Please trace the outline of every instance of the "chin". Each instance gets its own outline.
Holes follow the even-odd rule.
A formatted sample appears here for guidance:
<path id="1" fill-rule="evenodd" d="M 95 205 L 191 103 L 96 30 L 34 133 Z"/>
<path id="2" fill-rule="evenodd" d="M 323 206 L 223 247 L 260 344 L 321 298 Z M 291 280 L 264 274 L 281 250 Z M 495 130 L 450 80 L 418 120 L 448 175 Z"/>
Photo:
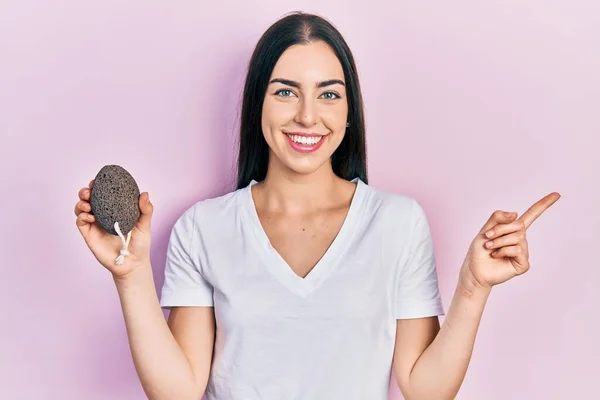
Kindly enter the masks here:
<path id="1" fill-rule="evenodd" d="M 326 152 L 322 155 L 313 154 L 309 156 L 304 155 L 292 154 L 286 152 L 281 156 L 271 153 L 271 156 L 277 158 L 277 163 L 279 167 L 283 169 L 299 175 L 309 175 L 316 172 L 325 166 L 330 162 L 330 157 L 327 157 Z M 271 167 L 276 167 L 272 163 Z"/>
<path id="2" fill-rule="evenodd" d="M 297 174 L 302 175 L 309 175 L 314 173 L 321 169 L 327 162 L 327 160 L 317 165 L 313 163 L 294 163 L 286 164 L 287 168 Z"/>
<path id="3" fill-rule="evenodd" d="M 309 175 L 318 171 L 322 168 L 330 164 L 331 156 L 341 142 L 341 138 L 334 137 L 334 142 L 331 141 L 332 137 L 330 136 L 322 140 L 326 140 L 321 147 L 312 152 L 308 151 L 298 151 L 291 146 L 287 139 L 282 140 L 278 137 L 269 144 L 271 148 L 270 156 L 278 160 L 269 167 L 281 168 L 292 172 L 299 175 Z M 282 132 L 281 136 L 285 135 Z"/>

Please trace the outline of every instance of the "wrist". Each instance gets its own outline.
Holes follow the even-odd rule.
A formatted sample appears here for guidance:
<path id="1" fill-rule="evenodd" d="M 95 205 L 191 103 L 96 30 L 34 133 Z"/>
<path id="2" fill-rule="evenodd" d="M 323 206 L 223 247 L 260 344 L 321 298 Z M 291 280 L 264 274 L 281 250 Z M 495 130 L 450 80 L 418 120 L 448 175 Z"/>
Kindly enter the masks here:
<path id="1" fill-rule="evenodd" d="M 135 287 L 146 284 L 150 281 L 154 284 L 153 276 L 153 272 L 150 263 L 143 263 L 126 273 L 121 275 L 117 275 L 113 274 L 113 280 L 118 289 L 126 289 L 131 287 Z"/>
<path id="2" fill-rule="evenodd" d="M 456 290 L 457 294 L 461 296 L 466 298 L 487 299 L 491 292 L 493 286 L 483 285 L 477 281 L 474 277 L 463 268 L 461 271 Z"/>

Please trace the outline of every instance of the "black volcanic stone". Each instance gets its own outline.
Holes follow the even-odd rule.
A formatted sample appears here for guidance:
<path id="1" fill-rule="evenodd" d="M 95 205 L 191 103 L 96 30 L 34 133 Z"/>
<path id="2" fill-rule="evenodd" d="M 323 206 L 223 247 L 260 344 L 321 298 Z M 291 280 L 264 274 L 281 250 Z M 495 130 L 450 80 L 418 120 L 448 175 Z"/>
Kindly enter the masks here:
<path id="1" fill-rule="evenodd" d="M 109 233 L 117 236 L 118 234 L 114 228 L 114 223 L 118 222 L 122 234 L 125 235 L 133 229 L 140 216 L 139 201 L 140 193 L 138 185 L 130 173 L 120 166 L 116 165 L 105 165 L 98 173 L 95 179 L 92 187 L 90 201 L 92 212 L 100 226 Z"/>

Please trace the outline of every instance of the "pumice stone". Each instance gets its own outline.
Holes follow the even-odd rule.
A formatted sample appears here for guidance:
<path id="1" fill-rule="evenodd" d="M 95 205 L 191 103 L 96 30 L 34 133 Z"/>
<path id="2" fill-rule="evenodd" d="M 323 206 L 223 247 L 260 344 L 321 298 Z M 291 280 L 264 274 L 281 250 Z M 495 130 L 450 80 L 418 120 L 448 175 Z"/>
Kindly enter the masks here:
<path id="1" fill-rule="evenodd" d="M 117 235 L 122 238 L 123 248 L 121 255 L 116 259 L 117 264 L 122 264 L 125 256 L 129 254 L 127 250 L 132 230 L 140 216 L 139 200 L 140 192 L 138 185 L 130 173 L 119 165 L 105 165 L 96 176 L 91 191 L 90 201 L 92 212 L 101 228 L 113 235 Z M 127 234 L 127 239 L 123 236 Z"/>

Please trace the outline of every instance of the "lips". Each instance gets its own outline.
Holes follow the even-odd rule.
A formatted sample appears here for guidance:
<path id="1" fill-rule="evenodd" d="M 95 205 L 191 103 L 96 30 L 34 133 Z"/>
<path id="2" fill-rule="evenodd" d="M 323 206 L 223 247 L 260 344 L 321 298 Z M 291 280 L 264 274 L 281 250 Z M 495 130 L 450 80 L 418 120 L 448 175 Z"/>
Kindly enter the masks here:
<path id="1" fill-rule="evenodd" d="M 292 149 L 298 152 L 303 153 L 310 153 L 314 152 L 320 148 L 325 141 L 327 135 L 323 135 L 314 133 L 286 132 L 285 131 L 285 136 Z"/>

